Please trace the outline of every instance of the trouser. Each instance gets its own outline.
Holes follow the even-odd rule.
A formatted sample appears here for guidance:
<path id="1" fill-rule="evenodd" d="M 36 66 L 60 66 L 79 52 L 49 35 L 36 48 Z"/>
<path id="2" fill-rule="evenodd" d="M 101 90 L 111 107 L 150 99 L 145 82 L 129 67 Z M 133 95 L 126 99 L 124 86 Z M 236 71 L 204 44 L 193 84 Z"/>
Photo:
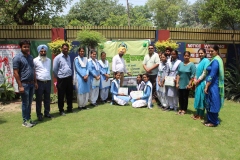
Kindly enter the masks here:
<path id="1" fill-rule="evenodd" d="M 72 111 L 72 105 L 73 89 L 72 76 L 68 76 L 70 77 L 62 78 L 57 78 L 57 82 L 58 96 L 58 104 L 59 112 L 63 112 L 64 111 L 63 106 L 64 108 L 64 97 L 66 94 L 67 104 L 67 109 L 68 111 Z"/>
<path id="2" fill-rule="evenodd" d="M 51 80 L 47 80 L 49 81 L 37 81 L 38 87 L 38 88 L 39 89 L 35 90 L 36 100 L 36 112 L 37 116 L 42 116 L 43 114 L 41 113 L 42 103 L 42 98 L 44 95 L 44 115 L 48 115 L 50 111 L 50 100 L 51 84 Z"/>
<path id="3" fill-rule="evenodd" d="M 188 105 L 189 90 L 187 89 L 179 89 L 179 110 L 182 110 L 187 111 Z"/>
<path id="4" fill-rule="evenodd" d="M 156 86 L 156 79 L 157 75 L 149 75 L 149 80 L 152 84 L 152 98 L 155 99 L 159 104 L 159 100 L 157 99 Z"/>
<path id="5" fill-rule="evenodd" d="M 89 97 L 89 93 L 84 93 L 86 94 L 77 94 L 77 99 L 78 107 L 85 107 L 87 105 Z"/>
<path id="6" fill-rule="evenodd" d="M 176 110 L 177 110 L 178 106 L 178 97 L 173 97 L 167 96 L 167 100 L 170 108 Z"/>
<path id="7" fill-rule="evenodd" d="M 22 85 L 24 88 L 24 93 L 21 93 L 22 107 L 22 114 L 23 122 L 24 122 L 31 119 L 31 108 L 32 102 L 34 91 L 34 85 L 33 83 L 31 84 L 22 83 Z"/>
<path id="8" fill-rule="evenodd" d="M 204 116 L 204 113 L 205 109 L 197 109 L 197 115 L 198 115 L 202 117 Z"/>
<path id="9" fill-rule="evenodd" d="M 208 112 L 207 110 L 207 121 L 208 123 L 212 123 L 212 124 L 216 125 L 220 124 L 219 117 L 218 119 L 219 114 L 218 113 Z"/>
<path id="10" fill-rule="evenodd" d="M 95 104 L 98 98 L 99 94 L 99 87 L 97 87 L 93 89 L 91 87 L 89 96 L 91 104 Z"/>
<path id="11" fill-rule="evenodd" d="M 107 100 L 109 92 L 109 88 L 107 86 L 106 88 L 100 89 L 100 97 L 102 101 L 103 101 Z"/>

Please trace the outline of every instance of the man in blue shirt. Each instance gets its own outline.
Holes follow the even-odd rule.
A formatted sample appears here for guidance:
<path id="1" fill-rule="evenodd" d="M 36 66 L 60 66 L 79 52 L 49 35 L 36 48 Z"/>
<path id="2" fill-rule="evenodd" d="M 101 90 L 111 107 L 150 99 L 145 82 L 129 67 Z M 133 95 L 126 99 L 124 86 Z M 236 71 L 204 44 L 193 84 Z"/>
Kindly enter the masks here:
<path id="1" fill-rule="evenodd" d="M 53 63 L 53 71 L 54 75 L 57 79 L 58 98 L 58 106 L 60 114 L 60 115 L 65 116 L 64 109 L 64 97 L 66 94 L 67 104 L 67 112 L 72 113 L 72 103 L 73 89 L 73 85 L 72 72 L 70 56 L 68 54 L 69 50 L 69 46 L 67 43 L 63 43 L 65 44 L 62 44 L 62 53 L 61 53 L 54 58 Z"/>
<path id="2" fill-rule="evenodd" d="M 13 68 L 14 76 L 18 85 L 18 89 L 21 96 L 22 104 L 22 115 L 23 121 L 22 126 L 29 127 L 33 127 L 36 123 L 31 120 L 31 108 L 34 91 L 34 85 L 36 90 L 38 87 L 36 81 L 34 69 L 33 58 L 29 53 L 30 49 L 30 41 L 26 40 L 22 40 L 19 44 L 21 49 L 21 52 L 14 57 L 13 60 Z"/>

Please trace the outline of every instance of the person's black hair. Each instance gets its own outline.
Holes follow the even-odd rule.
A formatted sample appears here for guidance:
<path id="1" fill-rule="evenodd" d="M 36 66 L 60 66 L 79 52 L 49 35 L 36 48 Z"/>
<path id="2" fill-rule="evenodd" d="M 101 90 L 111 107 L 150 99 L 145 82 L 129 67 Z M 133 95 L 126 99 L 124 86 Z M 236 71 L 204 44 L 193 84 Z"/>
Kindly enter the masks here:
<path id="1" fill-rule="evenodd" d="M 118 72 L 114 72 L 114 76 L 113 79 L 116 79 L 116 75 L 119 74 L 121 74 L 121 72 L 117 71 Z"/>
<path id="2" fill-rule="evenodd" d="M 91 50 L 90 53 L 91 54 L 97 51 L 94 50 Z"/>
<path id="3" fill-rule="evenodd" d="M 151 46 L 154 48 L 154 45 L 150 44 L 149 45 L 148 47 Z"/>
<path id="4" fill-rule="evenodd" d="M 184 57 L 186 54 L 189 54 L 190 57 L 191 53 L 189 51 L 185 51 L 183 54 Z"/>
<path id="5" fill-rule="evenodd" d="M 175 52 L 176 56 L 177 54 L 177 60 L 179 58 L 178 55 L 178 51 L 176 50 L 174 50 L 170 53 Z M 173 60 L 171 56 L 171 58 L 171 63 Z"/>
<path id="6" fill-rule="evenodd" d="M 165 50 L 165 51 L 168 50 L 171 52 L 174 50 L 170 47 L 167 47 Z"/>
<path id="7" fill-rule="evenodd" d="M 30 41 L 28 40 L 21 40 L 19 43 L 20 48 L 25 44 L 31 45 Z"/>
<path id="8" fill-rule="evenodd" d="M 141 77 L 141 80 L 143 75 L 141 74 L 136 75 Z"/>
<path id="9" fill-rule="evenodd" d="M 198 51 L 199 54 L 199 51 L 204 51 L 202 52 L 206 55 L 204 57 L 206 58 L 207 57 L 206 53 L 206 49 L 204 48 L 200 48 Z"/>
<path id="10" fill-rule="evenodd" d="M 145 73 L 141 76 L 145 76 L 144 75 L 148 78 L 149 78 L 149 74 Z"/>
<path id="11" fill-rule="evenodd" d="M 107 54 L 105 52 L 101 52 L 101 57 L 103 54 Z"/>
<path id="12" fill-rule="evenodd" d="M 79 53 L 82 48 L 85 52 L 85 48 L 83 47 L 79 47 L 78 51 Z"/>
<path id="13" fill-rule="evenodd" d="M 67 43 L 63 43 L 61 47 L 62 48 L 65 46 L 69 48 L 69 44 Z"/>
<path id="14" fill-rule="evenodd" d="M 167 53 L 166 53 L 162 53 L 162 55 L 164 55 L 167 59 L 168 55 Z"/>
<path id="15" fill-rule="evenodd" d="M 219 54 L 219 49 L 218 45 L 214 45 L 214 46 L 209 47 L 213 49 Z"/>

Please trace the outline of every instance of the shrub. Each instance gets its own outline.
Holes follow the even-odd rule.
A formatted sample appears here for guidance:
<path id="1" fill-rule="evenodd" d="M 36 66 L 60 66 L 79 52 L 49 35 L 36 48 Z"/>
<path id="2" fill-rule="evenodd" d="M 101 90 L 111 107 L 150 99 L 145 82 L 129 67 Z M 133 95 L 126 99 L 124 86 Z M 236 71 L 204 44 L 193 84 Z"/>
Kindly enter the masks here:
<path id="1" fill-rule="evenodd" d="M 169 47 L 170 47 L 174 50 L 178 49 L 179 45 L 175 42 L 172 40 L 169 39 L 165 41 L 158 41 L 154 44 L 156 49 L 157 49 L 158 52 L 165 52 L 166 48 Z"/>
<path id="2" fill-rule="evenodd" d="M 69 51 L 70 50 L 73 48 L 73 44 L 72 46 L 71 41 L 65 41 L 62 39 L 56 39 L 50 43 L 48 43 L 48 45 L 54 55 L 56 55 L 60 54 L 62 50 L 61 49 L 63 43 L 68 43 L 69 47 Z"/>

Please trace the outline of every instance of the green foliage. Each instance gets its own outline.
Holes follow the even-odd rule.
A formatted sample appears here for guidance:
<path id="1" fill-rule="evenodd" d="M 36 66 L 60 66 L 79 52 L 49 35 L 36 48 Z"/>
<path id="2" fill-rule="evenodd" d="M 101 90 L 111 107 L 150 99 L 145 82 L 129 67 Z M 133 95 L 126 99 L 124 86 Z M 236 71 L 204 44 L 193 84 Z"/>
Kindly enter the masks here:
<path id="1" fill-rule="evenodd" d="M 234 65 L 230 65 L 226 70 L 225 75 L 225 97 L 226 99 L 235 101 L 240 102 L 240 70 L 236 67 Z"/>
<path id="2" fill-rule="evenodd" d="M 171 40 L 167 40 L 165 41 L 157 41 L 154 45 L 158 52 L 165 52 L 166 48 L 169 47 L 170 47 L 174 50 L 176 50 L 179 46 L 175 41 Z"/>
<path id="3" fill-rule="evenodd" d="M 67 15 L 67 19 L 70 21 L 74 19 L 76 19 L 84 24 L 86 22 L 90 23 L 89 24 L 97 26 L 101 24 L 100 23 L 104 21 L 108 18 L 110 13 L 112 13 L 115 15 L 122 15 L 126 13 L 126 9 L 122 4 L 118 4 L 118 0 L 79 0 L 79 2 L 75 3 Z"/>
<path id="4" fill-rule="evenodd" d="M 87 30 L 83 30 L 78 32 L 77 31 L 77 36 L 76 40 L 78 40 L 79 41 L 81 45 L 85 46 L 89 46 L 93 48 L 98 46 L 98 44 L 106 41 L 106 38 L 100 33 L 95 31 Z"/>
<path id="5" fill-rule="evenodd" d="M 0 0 L 0 4 L 2 8 L 0 9 L 1 15 L 3 15 L 0 20 L 0 24 L 9 25 L 9 24 L 28 25 L 32 25 L 36 23 L 43 24 L 49 24 L 50 21 L 52 17 L 58 15 L 63 11 L 63 7 L 65 7 L 68 3 L 72 1 L 73 0 L 21 0 Z"/>
<path id="6" fill-rule="evenodd" d="M 0 75 L 4 77 L 4 79 L 3 83 L 1 84 L 0 85 L 0 99 L 2 103 L 7 103 L 5 102 L 10 101 L 15 98 L 15 94 L 14 89 L 11 83 L 8 82 L 6 76 L 5 78 L 4 75 L 3 71 L 0 70 Z"/>
<path id="7" fill-rule="evenodd" d="M 70 42 L 72 41 L 65 41 L 62 39 L 57 39 L 55 40 L 50 43 L 48 43 L 48 45 L 54 55 L 56 55 L 60 54 L 62 50 L 61 50 L 63 42 L 64 43 L 68 43 L 69 47 L 69 49 L 70 51 L 73 47 L 72 43 Z"/>
<path id="8" fill-rule="evenodd" d="M 92 26 L 92 24 L 91 24 L 87 21 L 82 21 L 82 22 L 76 19 L 72 19 L 69 24 L 71 26 Z"/>
<path id="9" fill-rule="evenodd" d="M 240 9 L 239 11 L 240 5 L 240 1 L 238 0 L 209 0 L 207 1 L 203 1 L 205 2 L 200 5 L 200 10 L 199 15 L 200 17 L 203 21 L 203 23 L 207 24 L 210 22 L 212 26 L 218 29 L 230 29 L 235 30 L 236 28 L 240 23 Z"/>
<path id="10" fill-rule="evenodd" d="M 179 15 L 181 10 L 181 8 L 184 4 L 184 0 L 148 0 L 147 4 L 149 8 L 153 13 L 154 23 L 156 26 L 162 29 L 166 29 L 168 27 L 175 27 L 179 19 Z"/>
<path id="11" fill-rule="evenodd" d="M 55 94 L 51 94 L 50 97 L 50 102 L 53 103 L 57 103 L 58 102 L 58 98 L 57 94 L 53 93 Z"/>

